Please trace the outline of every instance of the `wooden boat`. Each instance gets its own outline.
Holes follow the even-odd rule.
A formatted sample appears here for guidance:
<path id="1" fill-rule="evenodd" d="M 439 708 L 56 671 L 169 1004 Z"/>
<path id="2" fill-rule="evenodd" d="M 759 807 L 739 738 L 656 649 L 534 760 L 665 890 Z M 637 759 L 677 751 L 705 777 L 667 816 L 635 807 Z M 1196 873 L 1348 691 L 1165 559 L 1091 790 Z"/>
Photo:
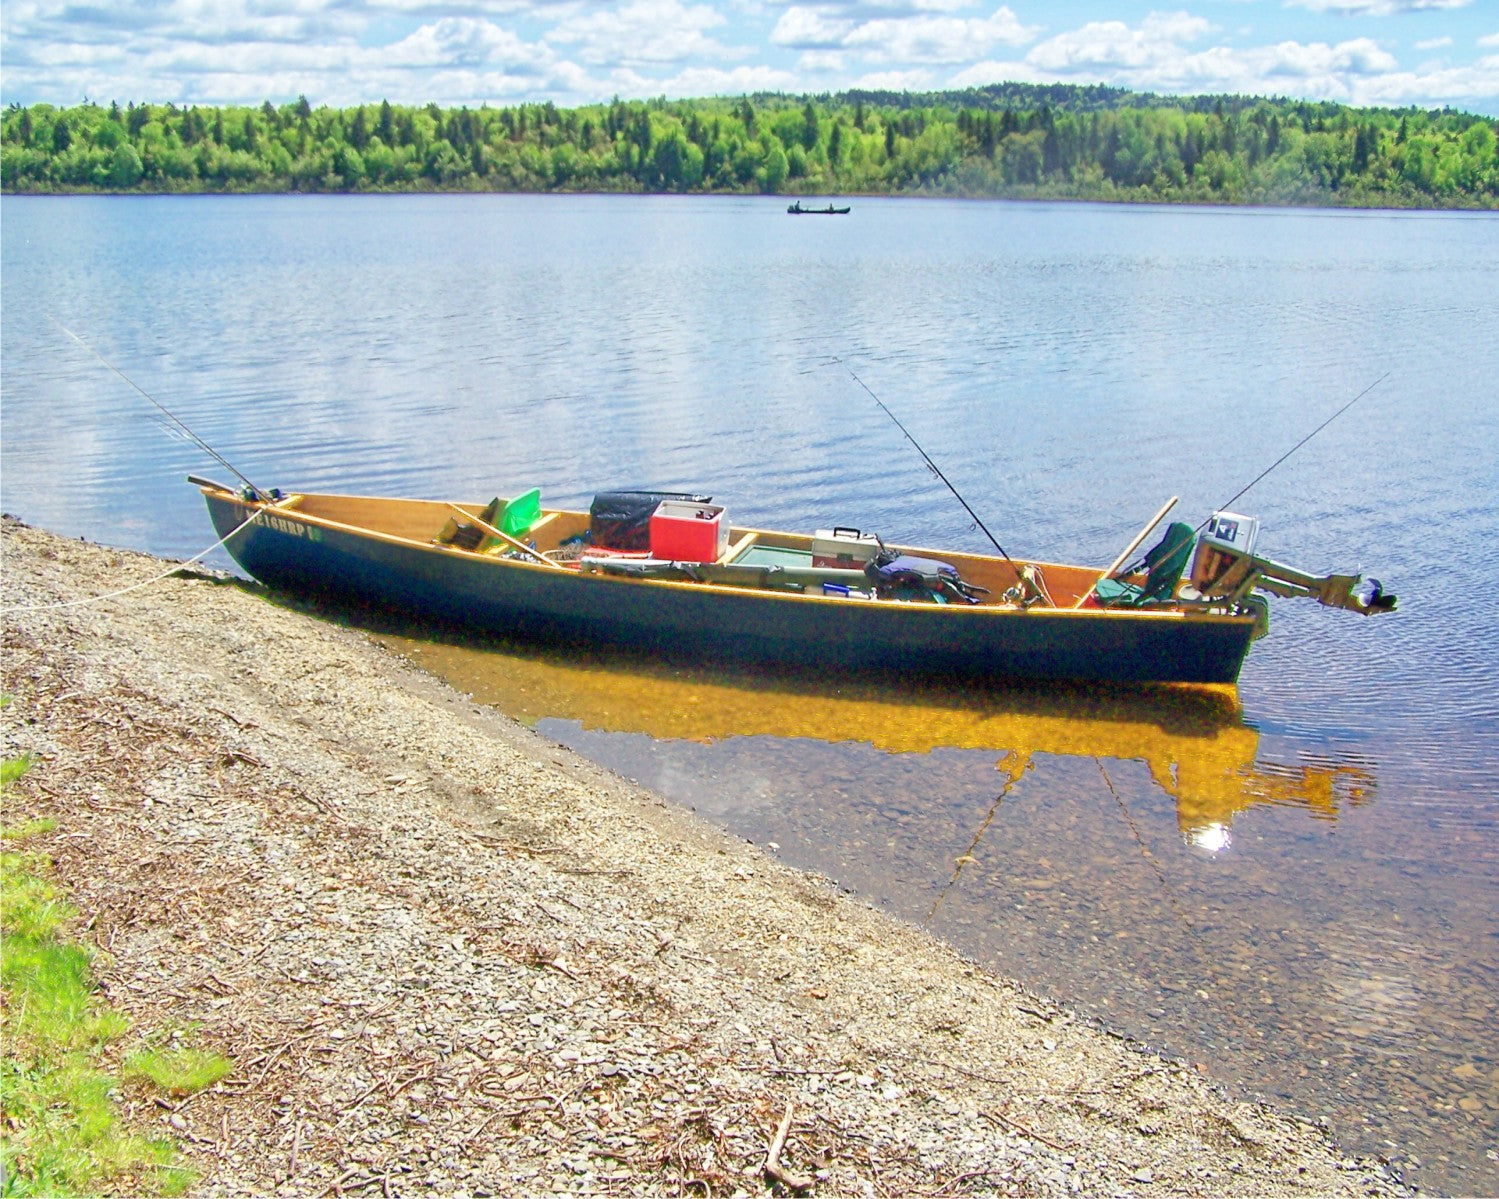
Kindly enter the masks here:
<path id="1" fill-rule="evenodd" d="M 788 214 L 799 215 L 841 215 L 848 214 L 851 210 L 851 206 L 837 207 L 831 204 L 821 208 L 812 208 L 804 207 L 800 201 L 795 201 L 787 208 Z"/>
<path id="2" fill-rule="evenodd" d="M 603 492 L 589 512 L 541 508 L 537 491 L 487 505 L 325 494 L 264 493 L 191 477 L 205 496 L 211 519 L 229 551 L 249 574 L 274 589 L 386 607 L 413 617 L 580 645 L 611 644 L 708 661 L 746 660 L 863 674 L 999 680 L 1029 678 L 1161 683 L 1233 683 L 1253 639 L 1263 631 L 1268 605 L 1247 591 L 1255 586 L 1365 612 L 1393 608 L 1393 597 L 1355 595 L 1358 576 L 1314 578 L 1232 549 L 1248 518 L 1220 514 L 1228 539 L 1211 522 L 1198 541 L 1195 582 L 1217 570 L 1222 595 L 1178 588 L 1178 578 L 1195 531 L 1176 523 L 1167 532 L 1180 542 L 1140 573 L 910 548 L 893 551 L 852 529 L 811 535 L 729 527 L 722 511 L 702 497 Z M 600 509 L 604 498 L 638 497 L 635 528 Z M 641 545 L 641 512 L 649 516 L 649 542 Z"/>

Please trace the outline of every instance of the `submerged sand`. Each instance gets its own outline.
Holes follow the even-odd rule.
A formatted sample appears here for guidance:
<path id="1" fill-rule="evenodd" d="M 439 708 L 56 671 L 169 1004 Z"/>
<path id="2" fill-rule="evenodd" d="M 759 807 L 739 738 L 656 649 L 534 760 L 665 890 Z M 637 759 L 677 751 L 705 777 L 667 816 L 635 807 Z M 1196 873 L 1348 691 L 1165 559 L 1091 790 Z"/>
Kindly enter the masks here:
<path id="1" fill-rule="evenodd" d="M 142 1035 L 178 1038 L 231 1056 L 235 1072 L 209 1090 L 177 1100 L 131 1085 L 121 1093 L 130 1123 L 179 1140 L 205 1194 L 534 1193 L 904 1195 L 1403 1195 L 1378 1162 L 1344 1156 L 1320 1125 L 1222 1092 L 1181 1062 L 1165 1059 L 967 961 L 948 946 L 709 826 L 422 674 L 362 634 L 270 600 L 261 589 L 191 568 L 111 599 L 74 603 L 161 576 L 172 564 L 54 536 L 4 520 L 4 754 L 32 753 L 36 765 L 5 798 L 5 825 L 51 815 L 57 826 L 30 841 L 50 854 L 82 915 L 77 934 L 97 947 L 101 990 Z"/>

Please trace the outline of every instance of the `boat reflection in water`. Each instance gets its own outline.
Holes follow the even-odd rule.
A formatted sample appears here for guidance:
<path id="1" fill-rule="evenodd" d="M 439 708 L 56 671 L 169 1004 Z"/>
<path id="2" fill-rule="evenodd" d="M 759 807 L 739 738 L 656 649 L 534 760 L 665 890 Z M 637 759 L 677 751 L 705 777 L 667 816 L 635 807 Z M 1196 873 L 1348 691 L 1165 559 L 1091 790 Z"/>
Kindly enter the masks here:
<path id="1" fill-rule="evenodd" d="M 549 719 L 577 722 L 585 731 L 643 734 L 655 740 L 706 743 L 758 737 L 866 744 L 889 754 L 924 754 L 943 748 L 997 753 L 996 802 L 983 821 L 987 828 L 1000 801 L 1042 755 L 1145 763 L 1155 785 L 1174 800 L 1182 838 L 1212 852 L 1228 846 L 1234 816 L 1256 804 L 1298 806 L 1317 819 L 1335 820 L 1343 807 L 1359 805 L 1373 796 L 1373 779 L 1361 765 L 1328 760 L 1288 765 L 1259 761 L 1260 732 L 1244 722 L 1234 687 L 1183 686 L 1118 688 L 1040 684 L 990 689 L 918 681 L 902 685 L 737 671 L 729 677 L 622 655 L 586 659 L 580 654 L 495 641 L 480 647 L 386 634 L 386 643 L 475 698 L 531 725 Z"/>

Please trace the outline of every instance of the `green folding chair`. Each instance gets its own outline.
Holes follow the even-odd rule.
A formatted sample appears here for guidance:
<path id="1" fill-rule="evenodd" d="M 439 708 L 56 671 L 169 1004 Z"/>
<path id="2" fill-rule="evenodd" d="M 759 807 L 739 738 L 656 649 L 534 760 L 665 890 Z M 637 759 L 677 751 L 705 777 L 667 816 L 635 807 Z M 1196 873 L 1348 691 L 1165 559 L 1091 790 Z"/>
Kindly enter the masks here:
<path id="1" fill-rule="evenodd" d="M 1195 529 L 1184 522 L 1175 522 L 1170 525 L 1161 541 L 1144 555 L 1145 582 L 1139 585 L 1117 578 L 1102 579 L 1095 585 L 1094 593 L 1103 607 L 1138 607 L 1168 602 L 1172 599 L 1192 551 L 1195 540 Z"/>

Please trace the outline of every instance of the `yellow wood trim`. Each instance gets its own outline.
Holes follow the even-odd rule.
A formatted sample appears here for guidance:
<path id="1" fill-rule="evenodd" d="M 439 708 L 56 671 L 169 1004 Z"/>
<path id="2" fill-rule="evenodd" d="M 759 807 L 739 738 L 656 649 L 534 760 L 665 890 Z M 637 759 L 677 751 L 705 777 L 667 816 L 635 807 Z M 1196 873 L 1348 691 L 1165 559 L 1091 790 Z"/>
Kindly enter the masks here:
<path id="1" fill-rule="evenodd" d="M 718 560 L 718 564 L 728 564 L 733 562 L 739 555 L 744 550 L 758 539 L 758 532 L 751 531 L 743 536 L 735 543 L 727 548 L 725 552 Z"/>

